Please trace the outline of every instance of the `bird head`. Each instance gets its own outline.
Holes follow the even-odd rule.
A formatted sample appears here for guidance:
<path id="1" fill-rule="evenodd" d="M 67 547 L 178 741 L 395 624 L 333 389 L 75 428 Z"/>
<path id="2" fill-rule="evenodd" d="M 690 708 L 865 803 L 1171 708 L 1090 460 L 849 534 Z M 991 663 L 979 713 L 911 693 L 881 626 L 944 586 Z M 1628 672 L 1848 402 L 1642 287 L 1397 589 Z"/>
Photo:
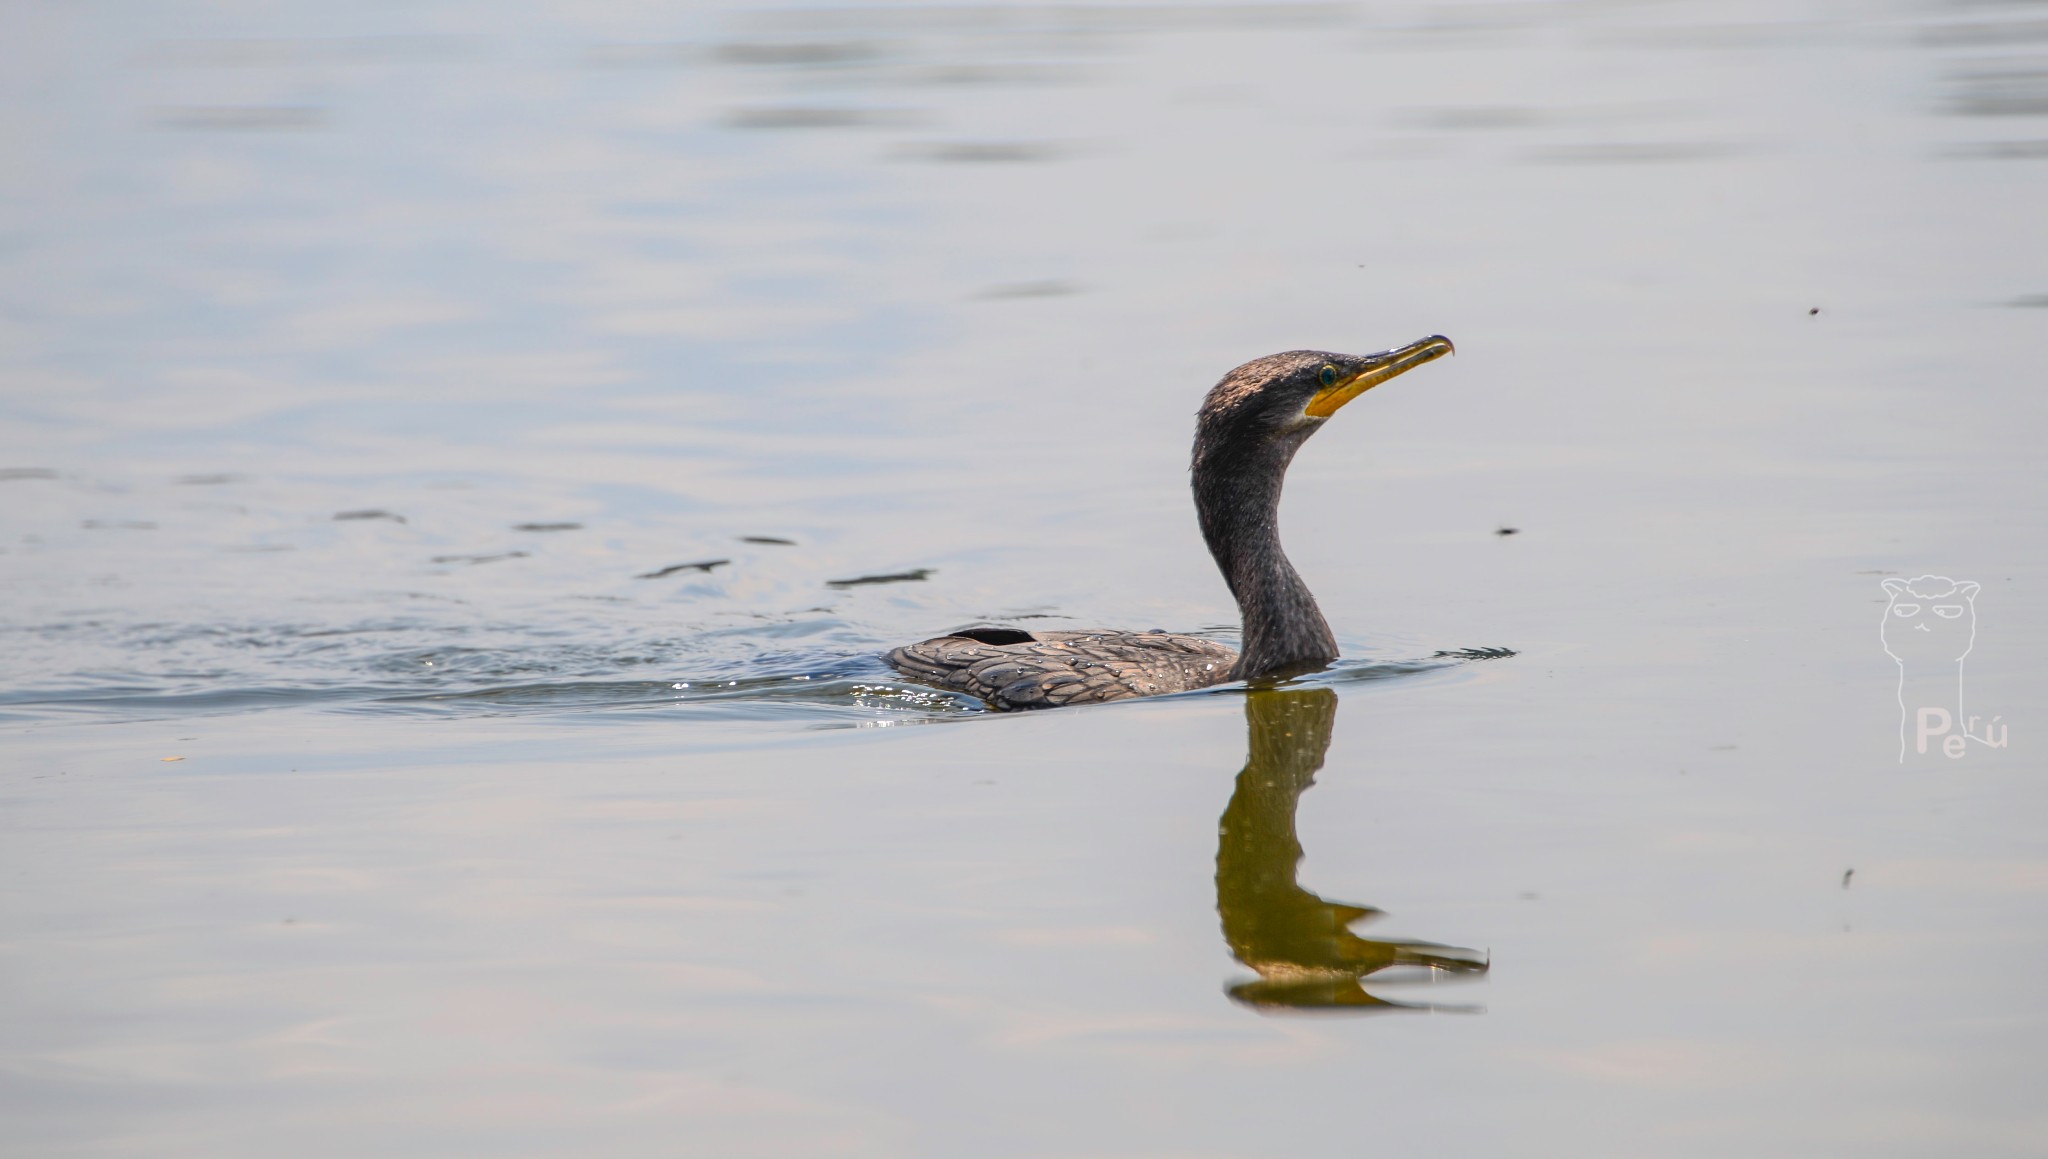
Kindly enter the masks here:
<path id="1" fill-rule="evenodd" d="M 1299 350 L 1271 355 L 1245 363 L 1226 374 L 1207 395 L 1198 414 L 1197 446 L 1221 452 L 1245 452 L 1262 445 L 1296 446 L 1346 404 L 1368 390 L 1415 367 L 1455 351 L 1449 338 L 1435 334 L 1398 348 L 1368 355 L 1348 355 L 1321 351 Z"/>

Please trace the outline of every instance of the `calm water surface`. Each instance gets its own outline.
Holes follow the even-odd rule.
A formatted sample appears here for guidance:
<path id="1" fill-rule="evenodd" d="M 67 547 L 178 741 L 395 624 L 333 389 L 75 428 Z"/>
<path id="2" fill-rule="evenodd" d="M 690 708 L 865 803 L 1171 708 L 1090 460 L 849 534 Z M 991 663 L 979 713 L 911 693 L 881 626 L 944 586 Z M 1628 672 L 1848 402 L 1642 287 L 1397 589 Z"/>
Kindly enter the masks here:
<path id="1" fill-rule="evenodd" d="M 1388 1147 L 1456 1155 L 2039 1155 L 2048 916 L 2043 444 L 2048 414 L 2048 3 L 1613 3 L 943 6 L 17 5 L 0 51 L 0 971 L 0 1148 L 17 1155 L 1347 1156 Z M 891 676 L 878 650 L 972 622 L 1235 632 L 1185 495 L 1192 408 L 1222 370 L 1294 346 L 1367 352 L 1439 331 L 1460 351 L 1346 409 L 1296 462 L 1286 512 L 1289 543 L 1347 649 L 1341 669 L 1299 685 L 1005 718 Z M 1978 583 L 1965 703 L 2007 741 L 1902 761 L 1883 581 L 1932 573 Z"/>

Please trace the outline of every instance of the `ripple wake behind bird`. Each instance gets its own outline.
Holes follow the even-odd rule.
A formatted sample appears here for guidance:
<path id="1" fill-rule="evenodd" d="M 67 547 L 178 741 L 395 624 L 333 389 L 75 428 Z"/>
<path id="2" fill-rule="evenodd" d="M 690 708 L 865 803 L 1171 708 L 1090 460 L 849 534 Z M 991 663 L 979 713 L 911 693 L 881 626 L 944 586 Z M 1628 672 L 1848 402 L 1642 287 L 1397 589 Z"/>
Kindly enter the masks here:
<path id="1" fill-rule="evenodd" d="M 653 681 L 572 681 L 527 684 L 382 698 L 349 705 L 355 711 L 519 713 L 673 709 L 728 719 L 808 720 L 818 727 L 854 727 L 864 723 L 924 723 L 986 713 L 972 699 L 893 681 L 887 671 L 875 662 L 868 673 L 831 672 L 801 673 L 729 679 Z"/>

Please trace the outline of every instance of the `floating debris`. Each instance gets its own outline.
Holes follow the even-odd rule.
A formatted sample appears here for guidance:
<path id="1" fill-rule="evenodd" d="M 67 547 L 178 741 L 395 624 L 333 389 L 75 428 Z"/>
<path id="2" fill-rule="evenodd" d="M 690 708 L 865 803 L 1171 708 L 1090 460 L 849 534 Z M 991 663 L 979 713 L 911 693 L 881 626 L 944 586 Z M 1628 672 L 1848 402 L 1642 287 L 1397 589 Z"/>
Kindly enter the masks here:
<path id="1" fill-rule="evenodd" d="M 1441 650 L 1433 653 L 1431 659 L 1488 660 L 1509 658 L 1520 654 L 1514 650 L 1505 647 L 1487 646 L 1486 647 L 1464 648 L 1452 650 Z"/>
<path id="2" fill-rule="evenodd" d="M 33 479 L 53 479 L 57 477 L 57 472 L 51 469 L 39 468 L 0 468 L 0 481 L 26 480 Z"/>
<path id="3" fill-rule="evenodd" d="M 408 522 L 403 516 L 381 509 L 364 509 L 339 512 L 331 517 L 336 521 L 371 520 L 385 520 L 397 522 L 402 524 Z"/>
<path id="4" fill-rule="evenodd" d="M 181 476 L 174 481 L 180 485 L 217 485 L 235 482 L 240 480 L 241 476 L 227 473 L 215 473 L 211 474 L 197 474 Z"/>
<path id="5" fill-rule="evenodd" d="M 828 586 L 841 589 L 867 585 L 924 581 L 932 574 L 934 569 L 917 569 L 906 572 L 868 575 L 845 579 L 828 581 Z"/>
<path id="6" fill-rule="evenodd" d="M 1511 536 L 1519 533 L 1521 529 L 1514 527 L 1504 526 L 1497 529 L 1494 533 L 1498 536 Z"/>
<path id="7" fill-rule="evenodd" d="M 1815 316 L 1820 313 L 1820 309 L 1818 306 L 1809 308 L 1808 313 L 1809 316 Z"/>
<path id="8" fill-rule="evenodd" d="M 182 761 L 186 759 L 184 756 L 168 756 L 159 759 L 163 762 L 175 762 Z"/>
<path id="9" fill-rule="evenodd" d="M 526 532 L 552 532 L 578 530 L 585 526 L 579 522 L 530 522 L 513 525 L 512 530 Z"/>
<path id="10" fill-rule="evenodd" d="M 1841 880 L 1840 887 L 1845 890 L 1849 890 L 1855 869 L 1852 867 L 1844 870 Z"/>
<path id="11" fill-rule="evenodd" d="M 728 558 L 671 565 L 651 572 L 638 575 L 633 578 L 640 579 L 652 579 L 661 578 L 684 571 L 696 571 L 707 574 L 717 567 L 724 566 L 730 563 Z"/>
<path id="12" fill-rule="evenodd" d="M 766 536 L 741 536 L 738 541 L 754 544 L 786 546 L 797 546 L 796 541 L 780 537 Z"/>
<path id="13" fill-rule="evenodd" d="M 505 553 L 470 555 L 448 555 L 432 557 L 432 562 L 438 564 L 458 563 L 481 564 L 511 559 L 527 557 L 529 553 L 522 551 L 514 551 Z"/>

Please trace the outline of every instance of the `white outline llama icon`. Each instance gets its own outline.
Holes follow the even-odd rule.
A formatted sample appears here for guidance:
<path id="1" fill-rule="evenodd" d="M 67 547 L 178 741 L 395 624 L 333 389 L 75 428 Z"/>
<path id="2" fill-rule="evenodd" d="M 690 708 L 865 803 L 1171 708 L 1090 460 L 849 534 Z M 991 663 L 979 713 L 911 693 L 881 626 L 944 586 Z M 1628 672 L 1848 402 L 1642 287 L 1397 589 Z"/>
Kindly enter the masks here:
<path id="1" fill-rule="evenodd" d="M 1981 589 L 1979 583 L 1924 574 L 1911 580 L 1886 578 L 1880 584 L 1890 597 L 1880 628 L 1881 643 L 1899 667 L 1899 761 L 1906 761 L 1910 724 L 1915 754 L 1926 755 L 1930 739 L 1939 738 L 1940 753 L 1952 759 L 1963 756 L 1971 739 L 1992 747 L 2005 747 L 2005 726 L 1997 725 L 1997 739 L 1975 733 L 1976 719 L 1964 716 L 1962 690 L 1962 664 L 1975 645 L 1976 623 L 1974 599 Z"/>

